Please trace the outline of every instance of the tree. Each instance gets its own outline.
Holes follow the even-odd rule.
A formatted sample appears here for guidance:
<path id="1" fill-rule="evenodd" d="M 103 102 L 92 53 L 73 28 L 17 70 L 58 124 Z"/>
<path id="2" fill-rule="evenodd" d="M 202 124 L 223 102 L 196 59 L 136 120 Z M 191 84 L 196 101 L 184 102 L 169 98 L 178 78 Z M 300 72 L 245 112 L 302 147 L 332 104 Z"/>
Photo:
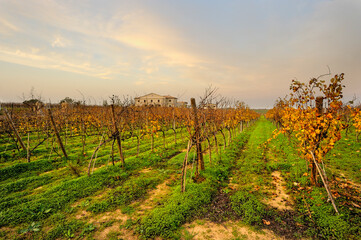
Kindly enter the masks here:
<path id="1" fill-rule="evenodd" d="M 60 101 L 59 104 L 67 103 L 68 104 L 74 104 L 75 102 L 75 100 L 69 97 L 66 97 Z"/>

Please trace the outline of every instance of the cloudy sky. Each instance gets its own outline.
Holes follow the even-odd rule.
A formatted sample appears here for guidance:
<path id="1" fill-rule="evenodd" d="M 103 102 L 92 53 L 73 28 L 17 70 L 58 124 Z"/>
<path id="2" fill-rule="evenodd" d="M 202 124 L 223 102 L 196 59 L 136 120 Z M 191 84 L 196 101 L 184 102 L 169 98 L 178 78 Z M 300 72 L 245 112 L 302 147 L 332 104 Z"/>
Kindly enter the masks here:
<path id="1" fill-rule="evenodd" d="M 345 72 L 345 100 L 349 100 L 355 95 L 361 99 L 361 0 L 263 0 L 235 1 L 189 0 L 100 1 L 90 0 L 0 0 L 0 101 L 21 101 L 23 95 L 28 96 L 31 88 L 46 101 L 56 102 L 67 96 L 77 99 L 86 98 L 99 103 L 113 94 L 137 96 L 152 92 L 179 97 L 184 100 L 202 95 L 204 89 L 211 85 L 218 88 L 218 93 L 230 98 L 242 100 L 254 108 L 272 107 L 275 100 L 286 95 L 292 78 L 304 81 L 327 72 L 329 66 L 333 74 Z"/>

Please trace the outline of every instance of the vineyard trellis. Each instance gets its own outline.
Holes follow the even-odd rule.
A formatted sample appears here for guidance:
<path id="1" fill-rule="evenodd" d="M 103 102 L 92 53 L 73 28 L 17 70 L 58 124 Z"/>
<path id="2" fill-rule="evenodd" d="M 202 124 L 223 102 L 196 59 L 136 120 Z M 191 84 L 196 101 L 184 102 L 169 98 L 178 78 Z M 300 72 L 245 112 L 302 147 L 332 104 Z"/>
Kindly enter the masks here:
<path id="1" fill-rule="evenodd" d="M 90 143 L 90 138 L 97 139 L 99 143 L 95 146 L 88 162 L 88 175 L 90 176 L 94 168 L 97 155 L 103 146 L 112 143 L 110 157 L 114 166 L 116 160 L 114 144 L 116 144 L 119 155 L 119 159 L 123 168 L 126 164 L 126 152 L 121 144 L 127 139 L 135 137 L 137 146 L 136 155 L 139 156 L 141 142 L 146 140 L 150 141 L 150 151 L 155 152 L 155 138 L 162 139 L 163 144 L 159 147 L 166 149 L 169 144 L 166 140 L 166 132 L 172 131 L 175 145 L 185 141 L 190 142 L 188 152 L 195 145 L 197 150 L 195 179 L 204 169 L 203 154 L 208 150 L 210 163 L 212 164 L 212 148 L 216 148 L 216 154 L 220 156 L 219 142 L 216 135 L 220 133 L 223 139 L 223 147 L 229 145 L 236 133 L 243 130 L 240 126 L 246 125 L 260 116 L 245 105 L 236 105 L 232 107 L 228 104 L 215 109 L 205 108 L 206 102 L 201 100 L 197 106 L 194 101 L 191 108 L 140 106 L 135 106 L 128 104 L 112 104 L 108 106 L 89 106 L 82 104 L 71 104 L 67 103 L 47 105 L 35 109 L 20 105 L 8 112 L 4 107 L 2 111 L 6 117 L 1 123 L 0 128 L 1 135 L 7 133 L 11 136 L 17 136 L 12 138 L 8 138 L 7 151 L 16 149 L 19 154 L 27 153 L 27 158 L 30 162 L 30 153 L 35 156 L 34 150 L 41 145 L 45 144 L 49 152 L 49 159 L 53 153 L 66 160 L 71 161 L 76 160 L 76 164 L 83 164 L 87 157 L 86 149 Z M 73 138 L 79 139 L 82 147 L 75 160 L 67 154 L 68 141 Z M 224 130 L 228 132 L 228 139 L 226 138 Z M 59 143 L 54 146 L 54 140 Z M 59 155 L 59 149 L 63 154 Z M 188 132 L 185 136 L 183 131 Z"/>

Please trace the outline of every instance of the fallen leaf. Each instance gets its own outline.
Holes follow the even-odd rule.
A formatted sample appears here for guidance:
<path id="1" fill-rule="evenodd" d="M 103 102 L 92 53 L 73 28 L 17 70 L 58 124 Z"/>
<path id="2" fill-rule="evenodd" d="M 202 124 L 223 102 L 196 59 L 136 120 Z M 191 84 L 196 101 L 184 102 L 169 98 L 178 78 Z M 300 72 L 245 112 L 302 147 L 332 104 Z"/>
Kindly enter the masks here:
<path id="1" fill-rule="evenodd" d="M 268 221 L 264 219 L 262 219 L 264 224 L 266 225 L 270 225 L 270 221 Z"/>

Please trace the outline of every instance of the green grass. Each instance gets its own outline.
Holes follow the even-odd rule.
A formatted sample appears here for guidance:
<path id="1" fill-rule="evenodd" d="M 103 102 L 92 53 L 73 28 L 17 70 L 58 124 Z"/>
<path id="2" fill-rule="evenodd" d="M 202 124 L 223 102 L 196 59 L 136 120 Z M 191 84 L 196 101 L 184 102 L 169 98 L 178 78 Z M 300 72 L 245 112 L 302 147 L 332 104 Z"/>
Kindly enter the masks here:
<path id="1" fill-rule="evenodd" d="M 211 202 L 212 198 L 218 190 L 228 179 L 231 168 L 235 165 L 237 159 L 250 134 L 244 133 L 238 136 L 231 144 L 223 154 L 222 158 L 211 168 L 208 167 L 202 174 L 206 180 L 201 183 L 188 182 L 185 193 L 181 193 L 180 186 L 175 187 L 172 194 L 162 206 L 156 208 L 152 211 L 145 218 L 141 219 L 139 224 L 136 229 L 144 238 L 152 238 L 159 236 L 166 238 L 175 238 L 179 237 L 179 227 L 195 214 L 203 207 Z"/>
<path id="2" fill-rule="evenodd" d="M 173 131 L 168 131 L 166 135 L 167 149 L 163 149 L 163 139 L 161 135 L 154 140 L 154 152 L 150 151 L 150 139 L 145 139 L 141 141 L 139 158 L 135 156 L 137 147 L 135 139 L 126 139 L 123 143 L 126 159 L 126 167 L 121 169 L 118 162 L 115 166 L 103 167 L 97 170 L 89 178 L 85 174 L 86 160 L 80 153 L 81 145 L 77 136 L 68 138 L 66 146 L 70 160 L 68 161 L 53 154 L 49 155 L 50 151 L 46 144 L 42 145 L 33 157 L 30 163 L 25 162 L 23 153 L 14 153 L 11 158 L 3 157 L 8 153 L 0 152 L 3 161 L 0 167 L 1 174 L 0 185 L 1 194 L 0 199 L 0 227 L 7 226 L 20 232 L 23 229 L 30 229 L 33 223 L 39 226 L 39 230 L 30 234 L 36 239 L 43 239 L 68 238 L 74 236 L 78 237 L 88 233 L 84 230 L 86 223 L 75 220 L 76 227 L 68 227 L 74 224 L 72 213 L 78 208 L 70 207 L 74 203 L 86 199 L 91 200 L 84 207 L 94 214 L 121 208 L 124 213 L 132 214 L 132 209 L 129 204 L 146 196 L 148 192 L 172 174 L 178 174 L 185 154 L 180 152 L 185 148 L 187 139 L 180 139 L 179 131 L 177 144 L 174 144 Z M 109 162 L 110 145 L 108 144 L 99 151 L 96 167 L 103 166 Z M 99 139 L 95 136 L 87 138 L 87 155 L 90 156 Z M 80 170 L 80 178 L 70 172 L 69 164 Z M 103 191 L 107 193 L 100 199 L 92 200 L 94 195 Z M 141 169 L 150 167 L 154 169 L 147 173 L 139 173 Z M 51 226 L 51 231 L 45 235 L 41 228 Z M 9 153 L 15 152 L 12 148 L 5 147 Z M 80 164 L 76 164 L 78 156 L 82 158 Z"/>
<path id="3" fill-rule="evenodd" d="M 153 189 L 157 185 L 163 180 L 165 176 L 164 172 L 158 172 L 158 175 L 151 172 L 150 174 L 146 173 L 139 176 L 135 178 L 131 178 L 127 180 L 121 185 L 113 189 L 107 194 L 99 201 L 93 202 L 86 210 L 94 213 L 98 213 L 108 211 L 117 207 L 125 207 L 132 202 L 140 198 L 145 196 L 149 189 Z"/>
<path id="4" fill-rule="evenodd" d="M 14 145 L 3 136 L 0 140 L 0 225 L 6 231 L 0 232 L 0 239 L 23 239 L 27 237 L 37 239 L 91 239 L 95 232 L 100 231 L 114 222 L 110 221 L 100 226 L 89 223 L 89 219 L 77 219 L 76 215 L 85 209 L 92 219 L 120 208 L 130 219 L 121 225 L 126 229 L 131 227 L 143 238 L 153 238 L 159 236 L 163 238 L 180 238 L 182 233 L 182 224 L 196 219 L 221 189 L 230 195 L 231 207 L 243 223 L 263 228 L 262 219 L 274 218 L 276 223 L 281 223 L 283 215 L 266 205 L 263 200 L 270 196 L 273 171 L 280 171 L 286 183 L 287 191 L 295 200 L 295 210 L 294 219 L 299 225 L 308 228 L 301 237 L 316 239 L 357 239 L 361 232 L 361 209 L 344 204 L 353 200 L 340 196 L 335 200 L 342 215 L 335 214 L 323 187 L 310 187 L 307 165 L 288 138 L 281 135 L 264 148 L 263 143 L 271 136 L 275 126 L 262 117 L 254 125 L 234 138 L 229 146 L 223 151 L 223 139 L 220 133 L 217 135 L 220 154 L 212 146 L 212 165 L 209 160 L 207 143 L 203 141 L 204 157 L 206 169 L 200 173 L 206 179 L 200 183 L 193 183 L 194 170 L 192 166 L 195 153 L 194 149 L 190 152 L 185 194 L 180 192 L 180 176 L 187 143 L 187 138 L 181 139 L 179 132 L 175 145 L 172 130 L 166 133 L 167 149 L 163 148 L 162 133 L 155 137 L 155 152 L 150 151 L 150 138 L 142 139 L 140 147 L 140 155 L 136 158 L 137 144 L 136 138 L 126 138 L 123 143 L 127 166 L 121 169 L 118 154 L 116 154 L 117 166 L 111 166 L 109 143 L 99 151 L 94 173 L 89 178 L 86 174 L 88 161 L 99 141 L 98 136 L 89 136 L 87 140 L 86 157 L 81 154 L 80 136 L 68 137 L 66 146 L 70 160 L 66 160 L 55 153 L 50 154 L 50 145 L 43 144 L 34 154 L 30 163 L 26 163 L 25 155 L 14 150 Z M 351 181 L 357 184 L 361 184 L 361 154 L 361 143 L 355 141 L 354 131 L 351 129 L 348 137 L 344 137 L 326 157 L 325 162 L 329 180 L 333 183 L 337 183 L 336 178 L 341 178 L 343 182 Z M 136 212 L 152 190 L 166 181 L 170 191 L 143 213 Z M 80 177 L 72 173 L 69 164 L 80 170 Z M 229 187 L 230 178 L 232 184 L 237 185 L 235 192 Z M 225 132 L 228 146 L 228 131 Z M 118 236 L 114 233 L 114 240 Z"/>
<path id="5" fill-rule="evenodd" d="M 332 168 L 333 172 L 341 173 L 348 178 L 357 182 L 357 183 L 361 183 L 361 141 L 356 143 L 355 138 L 355 131 L 351 131 L 347 136 L 343 133 L 342 139 L 335 144 L 335 148 L 328 153 L 324 162 Z"/>
<path id="6" fill-rule="evenodd" d="M 265 198 L 266 194 L 264 188 L 270 185 L 271 178 L 270 175 L 273 169 L 270 161 L 264 158 L 264 152 L 263 143 L 271 136 L 274 126 L 263 118 L 261 118 L 255 125 L 244 151 L 237 162 L 237 166 L 233 174 L 234 174 L 232 183 L 238 185 L 238 190 L 232 193 L 231 200 L 232 209 L 240 216 L 245 223 L 253 225 L 260 225 L 264 216 L 266 211 L 263 203 L 261 203 L 261 199 Z"/>

